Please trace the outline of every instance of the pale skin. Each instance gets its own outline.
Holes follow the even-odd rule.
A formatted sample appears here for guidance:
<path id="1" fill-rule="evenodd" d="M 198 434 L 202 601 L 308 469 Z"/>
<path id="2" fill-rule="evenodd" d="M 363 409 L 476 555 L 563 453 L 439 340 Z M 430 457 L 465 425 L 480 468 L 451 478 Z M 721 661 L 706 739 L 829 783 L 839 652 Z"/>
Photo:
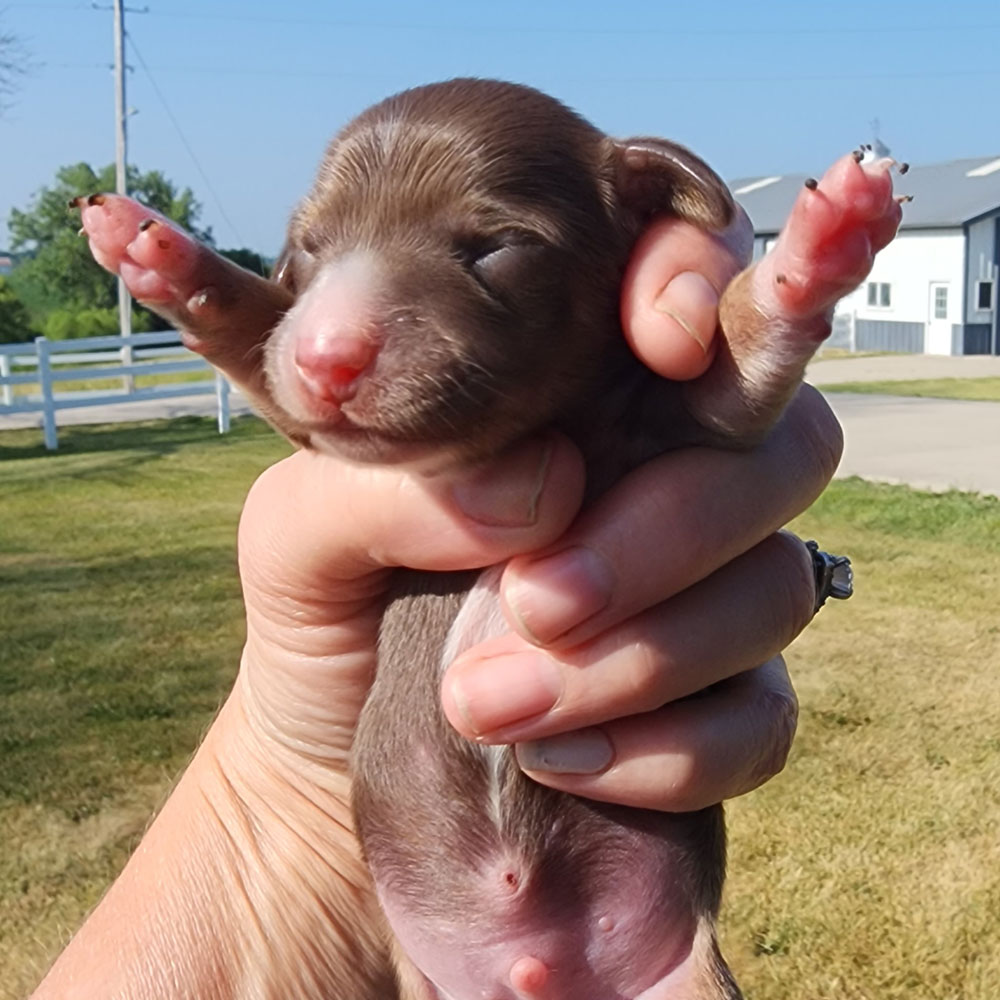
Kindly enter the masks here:
<path id="1" fill-rule="evenodd" d="M 581 517 L 582 467 L 574 448 L 562 437 L 526 442 L 490 466 L 434 486 L 400 469 L 359 466 L 303 451 L 268 470 L 251 489 L 240 524 L 239 553 L 247 616 L 247 641 L 236 685 L 190 765 L 124 870 L 37 990 L 35 998 L 391 997 L 381 926 L 350 822 L 348 760 L 354 726 L 374 669 L 374 639 L 391 566 L 439 570 L 483 566 L 511 559 L 502 588 L 512 632 L 463 656 L 446 674 L 441 692 L 449 719 L 468 738 L 518 744 L 521 762 L 538 781 L 582 795 L 665 810 L 693 809 L 750 791 L 783 767 L 795 728 L 796 700 L 780 652 L 811 618 L 815 601 L 808 558 L 801 542 L 776 530 L 813 501 L 834 472 L 842 443 L 838 426 L 817 392 L 805 389 L 763 445 L 746 454 L 692 449 L 672 453 L 639 469 Z M 664 377 L 694 378 L 710 361 L 719 292 L 746 261 L 749 226 L 740 218 L 721 239 L 674 220 L 656 224 L 638 245 L 623 291 L 623 325 L 638 356 Z M 574 760 L 574 744 L 591 746 L 595 740 L 609 748 L 609 762 L 594 774 L 537 769 L 541 761 Z M 711 686 L 699 699 L 676 700 Z"/>

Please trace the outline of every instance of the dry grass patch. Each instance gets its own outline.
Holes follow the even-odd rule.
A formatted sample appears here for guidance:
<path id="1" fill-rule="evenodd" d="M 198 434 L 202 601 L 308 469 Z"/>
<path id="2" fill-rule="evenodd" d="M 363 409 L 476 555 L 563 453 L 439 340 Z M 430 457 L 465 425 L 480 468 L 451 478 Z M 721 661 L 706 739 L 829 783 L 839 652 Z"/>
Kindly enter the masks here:
<path id="1" fill-rule="evenodd" d="M 731 872 L 724 923 L 725 941 L 751 998 L 979 1000 L 995 997 L 1000 977 L 1000 778 L 1000 688 L 994 673 L 1000 658 L 1000 502 L 952 494 L 939 496 L 851 482 L 838 483 L 798 527 L 831 549 L 852 554 L 858 573 L 858 595 L 847 605 L 827 608 L 789 654 L 801 700 L 800 730 L 787 772 L 760 792 L 730 805 Z"/>

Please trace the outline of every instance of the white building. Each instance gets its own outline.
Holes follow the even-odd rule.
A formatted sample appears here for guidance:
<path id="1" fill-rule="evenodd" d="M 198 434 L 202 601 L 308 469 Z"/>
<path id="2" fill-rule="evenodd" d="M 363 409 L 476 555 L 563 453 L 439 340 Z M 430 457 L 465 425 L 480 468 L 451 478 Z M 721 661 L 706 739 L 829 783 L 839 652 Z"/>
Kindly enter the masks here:
<path id="1" fill-rule="evenodd" d="M 852 349 L 954 355 L 1000 353 L 997 329 L 998 269 L 1000 265 L 1000 157 L 990 157 L 911 167 L 905 175 L 894 177 L 897 194 L 911 194 L 915 200 L 903 206 L 903 222 L 895 241 L 879 254 L 867 282 L 836 306 L 834 343 Z M 803 174 L 735 180 L 731 185 L 734 195 L 750 216 L 755 228 L 755 256 L 763 253 L 773 243 L 807 177 Z"/>

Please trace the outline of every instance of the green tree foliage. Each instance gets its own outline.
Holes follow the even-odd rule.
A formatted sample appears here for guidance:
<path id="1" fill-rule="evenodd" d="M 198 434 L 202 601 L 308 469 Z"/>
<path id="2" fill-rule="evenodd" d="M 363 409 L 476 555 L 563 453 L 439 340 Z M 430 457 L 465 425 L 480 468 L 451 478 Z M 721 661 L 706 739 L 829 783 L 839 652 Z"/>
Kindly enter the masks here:
<path id="1" fill-rule="evenodd" d="M 36 332 L 32 329 L 28 311 L 8 282 L 4 277 L 0 277 L 0 343 L 16 343 L 26 341 L 34 337 Z"/>
<path id="2" fill-rule="evenodd" d="M 86 162 L 60 168 L 55 184 L 41 189 L 26 210 L 12 209 L 9 221 L 12 249 L 28 254 L 11 275 L 9 280 L 28 309 L 32 322 L 40 328 L 45 327 L 48 316 L 56 311 L 113 310 L 116 302 L 116 280 L 93 261 L 85 240 L 78 236 L 80 224 L 79 212 L 67 206 L 69 201 L 79 196 L 114 190 L 114 167 L 110 165 L 96 173 Z M 196 223 L 201 207 L 188 187 L 180 191 L 158 171 L 143 173 L 130 166 L 128 174 L 128 189 L 133 197 L 175 221 L 205 242 L 212 243 L 211 231 L 198 229 Z M 147 325 L 149 320 L 138 320 L 137 328 Z M 136 308 L 137 319 L 146 311 Z"/>
<path id="3" fill-rule="evenodd" d="M 118 306 L 111 308 L 60 309 L 52 310 L 45 318 L 41 332 L 50 339 L 59 340 L 118 335 L 120 331 L 120 319 Z M 152 330 L 158 317 L 146 310 L 133 308 L 132 329 L 136 333 Z"/>
<path id="4" fill-rule="evenodd" d="M 219 249 L 219 253 L 245 269 L 264 277 L 270 277 L 273 261 L 268 261 L 259 253 L 248 248 L 236 248 L 232 249 Z"/>

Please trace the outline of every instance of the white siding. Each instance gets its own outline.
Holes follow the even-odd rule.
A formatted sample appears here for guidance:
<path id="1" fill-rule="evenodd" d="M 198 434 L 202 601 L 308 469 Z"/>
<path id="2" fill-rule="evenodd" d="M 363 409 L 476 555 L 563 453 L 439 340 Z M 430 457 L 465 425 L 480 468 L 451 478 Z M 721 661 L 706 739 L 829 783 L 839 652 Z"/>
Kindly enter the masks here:
<path id="1" fill-rule="evenodd" d="M 903 232 L 877 256 L 870 275 L 856 291 L 839 302 L 836 311 L 852 313 L 860 320 L 912 323 L 927 323 L 929 319 L 931 282 L 943 282 L 948 284 L 948 315 L 939 322 L 928 327 L 926 349 L 928 353 L 951 354 L 951 325 L 963 323 L 963 301 L 965 293 L 964 270 L 965 239 L 961 229 L 949 230 L 916 230 Z M 891 285 L 891 303 L 890 307 L 868 306 L 868 282 Z"/>

